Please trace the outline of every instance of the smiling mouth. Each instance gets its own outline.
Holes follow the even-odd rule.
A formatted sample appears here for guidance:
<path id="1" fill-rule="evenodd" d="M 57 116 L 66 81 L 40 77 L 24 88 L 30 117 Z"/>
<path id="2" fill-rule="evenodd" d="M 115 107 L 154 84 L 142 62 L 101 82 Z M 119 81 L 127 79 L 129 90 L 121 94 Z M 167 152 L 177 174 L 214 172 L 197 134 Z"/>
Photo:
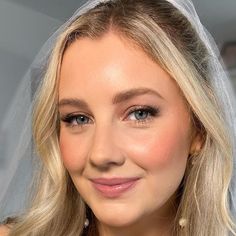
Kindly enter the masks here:
<path id="1" fill-rule="evenodd" d="M 139 179 L 140 178 L 117 178 L 107 179 L 100 178 L 96 179 L 92 179 L 92 184 L 96 191 L 97 191 L 105 197 L 110 198 L 115 198 L 119 197 L 126 192 L 134 188 L 137 183 Z"/>

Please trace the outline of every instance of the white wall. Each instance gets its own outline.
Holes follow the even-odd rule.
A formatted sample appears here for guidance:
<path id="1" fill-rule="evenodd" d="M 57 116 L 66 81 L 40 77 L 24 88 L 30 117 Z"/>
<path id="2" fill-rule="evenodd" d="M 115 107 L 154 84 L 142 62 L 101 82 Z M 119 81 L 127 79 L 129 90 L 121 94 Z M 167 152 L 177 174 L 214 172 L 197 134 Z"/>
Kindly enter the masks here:
<path id="1" fill-rule="evenodd" d="M 32 60 L 41 46 L 49 36 L 62 22 L 49 16 L 35 11 L 31 9 L 14 3 L 9 1 L 0 0 L 0 128 L 2 123 L 5 118 L 9 107 L 14 97 L 15 92 Z M 1 152 L 0 154 L 0 167 L 1 165 Z"/>

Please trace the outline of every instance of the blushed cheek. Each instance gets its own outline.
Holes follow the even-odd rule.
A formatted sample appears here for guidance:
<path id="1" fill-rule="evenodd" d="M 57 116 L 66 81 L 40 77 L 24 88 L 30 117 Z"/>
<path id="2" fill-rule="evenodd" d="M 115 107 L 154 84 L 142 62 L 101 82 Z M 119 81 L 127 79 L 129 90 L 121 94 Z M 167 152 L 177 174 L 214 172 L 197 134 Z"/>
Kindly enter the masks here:
<path id="1" fill-rule="evenodd" d="M 184 139 L 181 138 L 178 132 L 173 132 L 173 129 L 170 133 L 166 132 L 160 133 L 156 132 L 157 134 L 152 135 L 148 134 L 141 137 L 143 138 L 136 138 L 131 141 L 129 140 L 130 144 L 127 150 L 127 155 L 131 157 L 138 165 L 145 169 L 152 170 L 150 169 L 160 170 L 164 170 L 172 166 L 177 165 L 185 165 L 188 154 L 188 142 Z"/>
<path id="2" fill-rule="evenodd" d="M 71 138 L 71 135 L 66 135 L 65 133 L 61 132 L 60 137 L 60 147 L 62 162 L 63 160 L 64 165 L 68 171 L 77 171 L 83 168 L 84 162 L 83 155 L 81 154 L 82 150 L 81 147 L 79 150 L 78 145 L 79 141 L 75 138 Z"/>

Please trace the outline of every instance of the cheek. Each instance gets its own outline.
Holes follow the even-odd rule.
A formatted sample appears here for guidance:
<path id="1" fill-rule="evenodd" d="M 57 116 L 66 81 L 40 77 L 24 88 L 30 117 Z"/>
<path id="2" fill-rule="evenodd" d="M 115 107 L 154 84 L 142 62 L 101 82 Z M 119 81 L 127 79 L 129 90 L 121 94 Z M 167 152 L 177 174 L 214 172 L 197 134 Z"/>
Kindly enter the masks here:
<path id="1" fill-rule="evenodd" d="M 82 144 L 82 140 L 78 140 L 78 136 L 69 134 L 68 133 L 63 131 L 63 129 L 62 128 L 60 135 L 60 140 L 59 140 L 61 155 L 62 160 L 66 169 L 70 172 L 81 170 L 82 170 L 84 165 L 85 165 L 85 153 L 84 155 L 85 149 Z"/>
<path id="2" fill-rule="evenodd" d="M 125 143 L 129 143 L 129 146 L 122 144 L 127 147 L 126 151 L 126 155 L 130 157 L 135 162 L 140 166 L 145 169 L 154 170 L 159 170 L 157 171 L 165 170 L 172 167 L 176 169 L 178 166 L 182 169 L 185 165 L 187 160 L 189 149 L 190 143 L 186 132 L 180 132 L 177 127 L 169 127 L 167 128 L 162 128 L 157 131 L 142 133 L 142 135 L 136 135 L 128 140 L 127 139 L 123 139 Z"/>

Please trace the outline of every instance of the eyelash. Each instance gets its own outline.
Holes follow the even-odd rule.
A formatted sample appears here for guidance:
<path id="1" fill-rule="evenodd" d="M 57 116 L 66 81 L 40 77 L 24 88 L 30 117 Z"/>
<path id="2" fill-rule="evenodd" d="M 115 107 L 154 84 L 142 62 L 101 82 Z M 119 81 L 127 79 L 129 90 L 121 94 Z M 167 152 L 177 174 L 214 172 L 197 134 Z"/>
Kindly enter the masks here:
<path id="1" fill-rule="evenodd" d="M 78 124 L 77 120 L 80 116 L 82 119 L 82 117 L 87 119 L 91 119 L 86 115 L 82 114 L 77 114 L 71 113 L 73 114 L 69 114 L 63 117 L 61 117 L 61 121 L 65 123 L 66 123 L 67 126 L 72 127 L 76 126 L 83 127 L 81 126 L 86 125 L 90 123 L 91 123 L 91 122 L 83 124 Z M 76 124 L 73 123 L 75 122 Z"/>
<path id="2" fill-rule="evenodd" d="M 159 109 L 157 107 L 145 106 L 137 106 L 139 107 L 135 106 L 137 107 L 132 107 L 128 112 L 127 117 L 129 117 L 133 114 L 135 117 L 135 112 L 138 112 L 139 111 L 147 113 L 147 117 L 143 119 L 138 120 L 140 119 L 131 120 L 129 121 L 133 121 L 137 124 L 141 124 L 141 125 L 145 123 L 146 123 L 154 118 L 159 115 Z M 135 118 L 137 118 L 136 116 Z"/>
<path id="3" fill-rule="evenodd" d="M 125 120 L 133 121 L 137 124 L 143 125 L 142 124 L 146 123 L 159 115 L 159 108 L 155 107 L 147 106 L 136 106 L 129 109 L 126 116 L 127 117 Z M 65 123 L 66 123 L 67 126 L 72 127 L 76 126 L 81 127 L 88 124 L 92 123 L 91 119 L 89 117 L 89 116 L 82 114 L 75 114 L 71 113 L 73 114 L 69 114 L 63 117 L 61 117 L 61 121 Z M 135 112 L 142 112 L 147 113 L 147 117 L 146 117 L 143 119 L 138 119 L 135 117 L 136 119 L 134 120 L 127 119 L 132 115 L 136 116 L 135 115 Z M 77 119 L 80 118 L 78 117 L 85 118 L 88 120 L 90 120 L 88 123 L 82 124 L 78 124 L 78 123 Z M 75 122 L 76 124 L 73 123 Z"/>

